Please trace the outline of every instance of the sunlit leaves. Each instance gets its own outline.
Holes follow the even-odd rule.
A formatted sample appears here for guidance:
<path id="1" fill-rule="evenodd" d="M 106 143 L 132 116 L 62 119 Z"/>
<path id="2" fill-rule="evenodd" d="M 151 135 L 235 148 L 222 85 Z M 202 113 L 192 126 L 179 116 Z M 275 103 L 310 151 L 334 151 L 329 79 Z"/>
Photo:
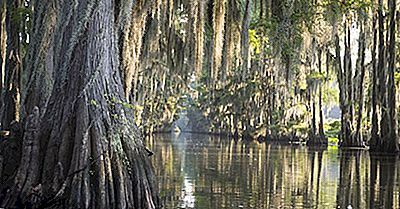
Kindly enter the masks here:
<path id="1" fill-rule="evenodd" d="M 250 44 L 253 49 L 255 54 L 260 54 L 261 52 L 261 39 L 259 35 L 257 35 L 256 30 L 252 29 L 251 30 L 250 28 L 249 33 Z"/>

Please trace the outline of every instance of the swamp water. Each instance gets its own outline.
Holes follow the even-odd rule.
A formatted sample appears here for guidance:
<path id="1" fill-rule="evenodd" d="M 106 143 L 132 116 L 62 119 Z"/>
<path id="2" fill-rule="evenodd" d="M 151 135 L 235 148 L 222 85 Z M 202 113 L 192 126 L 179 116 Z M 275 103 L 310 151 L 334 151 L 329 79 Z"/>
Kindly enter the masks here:
<path id="1" fill-rule="evenodd" d="M 265 143 L 237 141 L 221 137 L 182 133 L 178 134 L 165 134 L 155 135 L 147 139 L 147 145 L 156 153 L 151 157 L 159 185 L 161 201 L 165 209 L 186 208 L 191 209 L 252 208 L 256 209 L 279 208 L 358 208 L 362 209 L 375 208 L 400 208 L 400 189 L 399 185 L 400 177 L 400 161 L 393 157 L 380 157 L 372 156 L 366 151 L 340 151 L 335 147 L 330 147 L 325 150 L 315 150 L 301 146 L 287 146 Z"/>

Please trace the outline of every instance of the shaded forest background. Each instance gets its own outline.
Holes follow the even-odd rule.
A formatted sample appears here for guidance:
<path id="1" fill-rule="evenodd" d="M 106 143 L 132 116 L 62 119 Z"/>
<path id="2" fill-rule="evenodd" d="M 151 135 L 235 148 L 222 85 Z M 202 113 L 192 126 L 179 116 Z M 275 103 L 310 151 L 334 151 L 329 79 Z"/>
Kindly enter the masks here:
<path id="1" fill-rule="evenodd" d="M 392 152 L 397 150 L 398 114 L 398 104 L 399 94 L 395 92 L 399 87 L 398 54 L 398 6 L 395 1 L 309 1 L 305 0 L 229 1 L 159 1 L 142 12 L 143 20 L 138 26 L 136 46 L 136 51 L 140 57 L 128 80 L 135 92 L 130 96 L 138 117 L 138 124 L 149 131 L 165 129 L 180 117 L 179 111 L 200 111 L 212 123 L 208 130 L 212 133 L 222 133 L 239 137 L 278 140 L 306 141 L 310 144 L 326 144 L 329 137 L 334 142 L 337 137 L 341 146 L 362 147 L 367 143 L 374 150 L 386 150 Z M 326 109 L 338 105 L 341 111 L 339 120 L 324 121 Z"/>

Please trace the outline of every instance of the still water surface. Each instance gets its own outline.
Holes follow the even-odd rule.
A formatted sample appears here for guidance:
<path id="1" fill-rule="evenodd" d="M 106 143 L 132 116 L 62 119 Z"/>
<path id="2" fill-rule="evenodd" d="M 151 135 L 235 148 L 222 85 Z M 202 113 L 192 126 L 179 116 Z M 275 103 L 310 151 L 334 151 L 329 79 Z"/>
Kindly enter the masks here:
<path id="1" fill-rule="evenodd" d="M 236 141 L 225 138 L 191 134 L 166 134 L 164 135 L 155 135 L 148 139 L 147 144 L 155 153 L 152 160 L 156 175 L 158 179 L 162 202 L 165 209 L 186 208 L 206 209 L 235 208 L 328 208 L 399 208 L 400 189 L 399 185 L 400 175 L 398 158 L 372 156 L 366 151 L 343 152 L 332 146 L 326 150 L 315 150 L 300 146 L 290 146 L 253 142 Z"/>

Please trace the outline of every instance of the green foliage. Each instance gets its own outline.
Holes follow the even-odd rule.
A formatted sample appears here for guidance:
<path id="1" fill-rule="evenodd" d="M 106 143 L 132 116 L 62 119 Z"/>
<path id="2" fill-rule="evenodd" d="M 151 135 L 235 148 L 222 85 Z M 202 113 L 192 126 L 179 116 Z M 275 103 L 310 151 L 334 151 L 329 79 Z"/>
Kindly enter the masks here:
<path id="1" fill-rule="evenodd" d="M 395 82 L 398 86 L 400 83 L 400 72 L 398 71 L 394 73 L 396 74 L 394 76 L 395 80 Z"/>
<path id="2" fill-rule="evenodd" d="M 188 105 L 198 108 L 216 128 L 222 127 L 226 129 L 233 123 L 245 131 L 264 128 L 271 133 L 307 133 L 310 126 L 310 98 L 315 97 L 319 85 L 322 85 L 323 104 L 336 104 L 340 101 L 335 72 L 332 40 L 328 40 L 336 28 L 342 36 L 343 25 L 341 21 L 344 14 L 349 18 L 357 18 L 350 15 L 371 6 L 371 0 L 346 0 L 342 1 L 328 0 L 313 1 L 307 0 L 282 0 L 267 11 L 268 15 L 260 16 L 259 8 L 254 6 L 248 33 L 249 39 L 251 69 L 245 70 L 240 56 L 243 45 L 240 39 L 243 10 L 236 14 L 228 13 L 235 10 L 228 0 L 226 4 L 225 26 L 225 40 L 222 59 L 221 68 L 215 67 L 213 44 L 215 25 L 213 15 L 213 0 L 205 4 L 204 19 L 204 46 L 201 75 L 196 74 L 194 92 L 180 90 L 191 85 L 188 78 L 192 75 L 194 51 L 196 47 L 192 42 L 198 42 L 196 34 L 190 34 L 199 15 L 193 16 L 191 7 L 185 0 L 171 8 L 172 22 L 169 23 L 174 35 L 160 38 L 160 48 L 179 43 L 180 47 L 173 48 L 172 53 L 179 56 L 169 57 L 163 61 L 169 72 L 173 72 L 173 77 L 168 73 L 163 89 L 157 89 L 161 79 L 152 76 L 153 68 L 143 71 L 143 80 L 152 80 L 142 84 L 137 90 L 147 98 L 138 98 L 140 105 L 122 104 L 127 107 L 134 109 L 137 115 L 146 119 L 141 122 L 143 126 L 149 126 L 173 122 Z M 322 50 L 322 68 L 324 72 L 326 50 L 330 58 L 329 74 L 316 72 L 310 73 L 314 67 L 318 50 Z M 325 125 L 326 135 L 332 140 L 337 139 L 341 124 L 335 121 Z M 245 1 L 234 1 L 243 8 Z M 396 81 L 400 80 L 400 75 L 396 74 Z M 163 26 L 156 30 L 163 30 Z M 223 68 L 228 65 L 230 69 Z M 331 25 L 336 25 L 333 30 Z M 147 50 L 148 46 L 142 47 Z"/>
<path id="3" fill-rule="evenodd" d="M 307 88 L 307 82 L 306 81 L 303 81 L 299 82 L 299 89 L 302 90 L 306 90 Z"/>
<path id="4" fill-rule="evenodd" d="M 356 11 L 365 10 L 373 5 L 373 4 L 372 0 L 346 0 L 342 1 L 332 0 L 324 0 L 321 5 L 325 8 L 325 13 L 324 17 L 325 17 L 327 22 L 328 22 L 332 25 L 336 23 L 340 17 L 344 14 L 348 14 L 352 11 Z"/>
<path id="5" fill-rule="evenodd" d="M 258 34 L 257 36 L 257 31 L 253 29 L 251 29 L 249 30 L 249 34 L 250 44 L 253 49 L 254 49 L 254 53 L 257 55 L 261 53 L 261 46 L 262 48 L 261 38 Z"/>
<path id="6" fill-rule="evenodd" d="M 347 12 L 352 10 L 356 10 L 365 9 L 373 5 L 371 0 L 346 0 L 341 2 L 340 3 L 340 4 L 342 11 Z"/>
<path id="7" fill-rule="evenodd" d="M 312 28 L 314 22 L 314 18 L 316 14 L 316 6 L 313 1 L 305 0 L 295 0 L 293 8 L 294 8 L 293 15 L 292 13 L 291 20 L 297 25 L 304 25 L 311 32 Z"/>
<path id="8" fill-rule="evenodd" d="M 339 120 L 335 120 L 324 124 L 325 135 L 329 138 L 336 139 L 338 138 L 341 130 L 341 122 Z"/>
<path id="9" fill-rule="evenodd" d="M 309 129 L 309 125 L 307 123 L 303 122 L 300 122 L 292 126 L 292 128 L 295 133 L 299 133 L 303 135 L 307 134 Z"/>
<path id="10" fill-rule="evenodd" d="M 338 145 L 339 141 L 340 140 L 336 137 L 328 137 L 328 144 L 333 145 Z"/>
<path id="11" fill-rule="evenodd" d="M 338 104 L 339 102 L 339 92 L 338 88 L 336 88 L 331 86 L 327 86 L 324 90 L 322 96 L 324 105 L 325 104 Z"/>
<path id="12" fill-rule="evenodd" d="M 307 80 L 312 81 L 322 81 L 326 79 L 325 75 L 321 73 L 318 72 L 314 72 L 308 75 L 307 76 Z"/>

